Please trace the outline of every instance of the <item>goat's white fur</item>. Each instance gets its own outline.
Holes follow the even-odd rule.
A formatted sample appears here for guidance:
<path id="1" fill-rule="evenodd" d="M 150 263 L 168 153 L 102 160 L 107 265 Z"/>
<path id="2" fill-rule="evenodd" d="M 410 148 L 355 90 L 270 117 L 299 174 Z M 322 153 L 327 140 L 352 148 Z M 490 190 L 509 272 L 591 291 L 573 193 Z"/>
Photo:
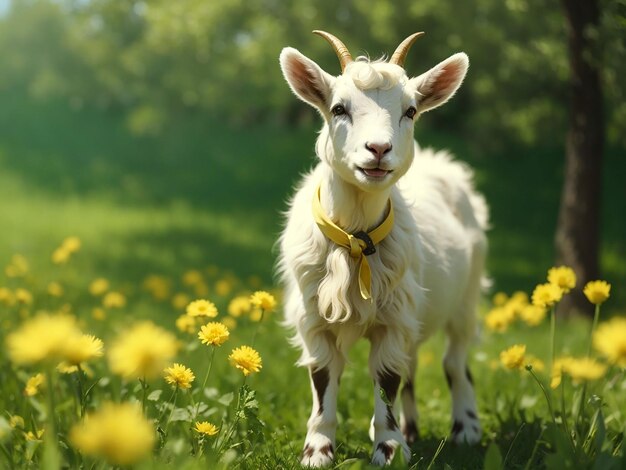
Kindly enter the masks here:
<path id="1" fill-rule="evenodd" d="M 372 343 L 369 365 L 374 381 L 375 410 L 371 430 L 374 446 L 373 463 L 383 465 L 392 458 L 383 451 L 385 443 L 393 449 L 400 445 L 408 458 L 410 452 L 400 431 L 385 425 L 387 408 L 379 393 L 381 373 L 392 372 L 412 381 L 416 366 L 417 347 L 441 327 L 448 333 L 449 346 L 443 363 L 452 383 L 453 419 L 462 429 L 453 436 L 458 441 L 476 442 L 481 436 L 476 414 L 474 394 L 466 367 L 467 348 L 475 333 L 475 311 L 479 295 L 486 248 L 487 205 L 473 188 L 471 171 L 444 152 L 420 149 L 413 139 L 413 121 L 402 115 L 410 105 L 422 112 L 447 102 L 461 83 L 467 68 L 467 56 L 458 53 L 417 78 L 409 79 L 401 67 L 380 62 L 354 61 L 340 77 L 332 77 L 295 49 L 285 48 L 280 56 L 283 73 L 297 96 L 318 108 L 325 121 L 315 147 L 320 162 L 300 183 L 290 205 L 280 243 L 279 269 L 285 288 L 285 323 L 296 331 L 292 341 L 302 352 L 299 363 L 313 371 L 326 369 L 330 380 L 319 401 L 313 382 L 313 409 L 309 423 L 303 464 L 314 466 L 329 464 L 333 453 L 318 450 L 324 446 L 334 446 L 336 420 L 335 416 L 338 382 L 350 347 L 361 337 L 367 337 Z M 321 233 L 312 216 L 311 201 L 321 184 L 321 204 L 332 220 L 350 234 L 375 227 L 384 217 L 389 197 L 395 208 L 395 223 L 390 233 L 370 257 L 372 302 L 362 298 L 358 287 L 356 259 Z M 403 390 L 401 425 L 418 420 L 412 390 Z M 364 148 L 366 142 L 390 142 L 393 150 L 373 164 L 372 153 Z M 369 178 L 359 168 L 371 168 L 375 164 L 394 171 L 381 178 Z M 333 116 L 329 109 L 337 102 L 349 107 L 350 119 Z"/>

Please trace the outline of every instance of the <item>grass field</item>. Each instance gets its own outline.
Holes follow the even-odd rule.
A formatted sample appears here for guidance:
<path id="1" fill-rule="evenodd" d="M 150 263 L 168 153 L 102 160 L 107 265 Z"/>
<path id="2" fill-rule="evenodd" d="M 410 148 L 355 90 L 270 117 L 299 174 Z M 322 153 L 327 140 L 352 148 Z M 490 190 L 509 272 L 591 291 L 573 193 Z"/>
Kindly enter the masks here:
<path id="1" fill-rule="evenodd" d="M 238 318 L 227 343 L 217 348 L 207 390 L 201 390 L 211 351 L 194 337 L 177 330 L 175 322 L 185 307 L 171 303 L 177 293 L 189 299 L 208 298 L 218 306 L 218 321 L 228 317 L 228 304 L 234 297 L 262 289 L 281 297 L 273 282 L 273 244 L 280 229 L 281 212 L 299 173 L 313 164 L 314 129 L 288 129 L 268 126 L 234 130 L 188 117 L 155 137 L 131 136 L 115 114 L 70 110 L 58 103 L 34 105 L 17 96 L 2 96 L 0 119 L 0 267 L 13 265 L 15 253 L 27 259 L 28 269 L 16 276 L 0 272 L 0 286 L 15 292 L 21 287 L 33 295 L 32 303 L 0 303 L 0 341 L 38 311 L 70 311 L 79 319 L 81 330 L 102 338 L 107 354 L 109 345 L 139 319 L 149 319 L 177 336 L 183 345 L 174 359 L 190 367 L 197 377 L 190 392 L 180 392 L 175 408 L 170 405 L 171 388 L 160 377 L 147 382 L 146 415 L 163 428 L 153 456 L 136 466 L 140 468 L 208 468 L 205 459 L 216 459 L 212 438 L 205 439 L 204 456 L 198 456 L 198 435 L 190 429 L 192 403 L 205 402 L 200 420 L 212 421 L 226 429 L 233 426 L 233 436 L 223 447 L 235 446 L 222 457 L 225 468 L 297 468 L 309 411 L 310 393 L 307 372 L 293 367 L 297 355 L 279 324 L 280 306 L 260 323 L 246 317 Z M 626 468 L 622 439 L 626 423 L 626 379 L 623 369 L 610 368 L 601 380 L 590 382 L 586 395 L 602 397 L 587 404 L 576 429 L 571 429 L 583 387 L 568 380 L 551 393 L 557 412 L 553 422 L 543 393 L 527 371 L 506 371 L 499 363 L 499 352 L 514 344 L 526 343 L 528 352 L 548 363 L 550 336 L 548 321 L 535 328 L 518 322 L 503 333 L 485 331 L 471 353 L 471 361 L 485 433 L 481 445 L 471 448 L 440 445 L 450 429 L 450 401 L 440 365 L 444 338 L 436 337 L 422 349 L 417 388 L 421 438 L 410 464 L 416 468 Z M 561 174 L 557 147 L 539 151 L 519 150 L 507 155 L 481 155 L 458 139 L 418 130 L 421 143 L 449 148 L 475 167 L 478 185 L 492 206 L 491 251 L 488 266 L 497 291 L 532 290 L 552 264 L 552 242 Z M 58 439 L 35 437 L 50 419 L 49 389 L 25 398 L 23 391 L 29 377 L 44 370 L 39 366 L 12 366 L 3 345 L 0 362 L 3 371 L 0 391 L 2 466 L 25 468 L 55 467 L 54 448 L 71 468 L 105 468 L 104 462 L 80 456 L 67 438 L 70 427 L 77 421 L 76 400 L 95 410 L 106 400 L 142 401 L 143 391 L 139 381 L 123 381 L 111 373 L 106 357 L 89 363 L 95 375 L 82 377 L 86 385 L 95 384 L 88 394 L 76 395 L 77 376 L 53 373 Z M 337 468 L 366 468 L 371 450 L 367 433 L 373 400 L 367 369 L 367 343 L 358 343 L 344 375 L 339 399 Z M 626 258 L 623 217 L 626 205 L 621 184 L 626 166 L 616 151 L 607 155 L 602 261 L 606 278 L 613 284 L 612 296 L 603 309 L 603 315 L 625 313 Z M 236 408 L 243 375 L 228 364 L 227 357 L 233 348 L 253 342 L 263 360 L 263 368 L 244 381 L 257 395 L 248 408 Z M 556 347 L 560 354 L 585 355 L 591 323 L 585 319 L 558 320 Z M 89 293 L 89 286 L 96 277 L 108 279 L 111 291 L 122 293 L 127 304 L 92 315 L 95 308 L 102 308 L 102 298 Z M 68 236 L 78 237 L 82 245 L 66 264 L 55 264 L 50 257 Z M 24 417 L 23 429 L 2 427 L 16 414 Z M 50 282 L 60 283 L 64 292 L 59 297 L 48 292 Z M 569 423 L 576 445 L 569 445 L 564 423 Z M 190 282 L 189 272 L 198 272 L 200 281 Z M 257 413 L 263 427 L 254 425 Z M 537 370 L 546 385 L 549 378 Z M 491 307 L 486 298 L 483 313 Z M 21 431 L 35 433 L 27 439 Z"/>

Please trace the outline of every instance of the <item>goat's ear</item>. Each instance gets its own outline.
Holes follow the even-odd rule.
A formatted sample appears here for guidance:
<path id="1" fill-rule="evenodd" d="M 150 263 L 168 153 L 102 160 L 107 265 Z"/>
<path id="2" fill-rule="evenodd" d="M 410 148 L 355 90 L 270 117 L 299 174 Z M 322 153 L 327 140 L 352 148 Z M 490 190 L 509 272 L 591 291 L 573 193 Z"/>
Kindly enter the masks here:
<path id="1" fill-rule="evenodd" d="M 416 95 L 418 107 L 418 112 L 424 112 L 437 107 L 448 101 L 455 93 L 460 86 L 465 76 L 469 66 L 469 61 L 468 56 L 464 53 L 457 53 L 448 58 L 420 76 L 413 78 L 410 82 L 416 91 Z"/>
<path id="2" fill-rule="evenodd" d="M 329 104 L 331 88 L 335 78 L 323 70 L 313 61 L 309 59 L 294 48 L 287 47 L 283 49 L 280 55 L 280 63 L 283 74 L 286 80 L 295 94 L 304 101 L 317 107 L 323 112 L 327 112 Z"/>

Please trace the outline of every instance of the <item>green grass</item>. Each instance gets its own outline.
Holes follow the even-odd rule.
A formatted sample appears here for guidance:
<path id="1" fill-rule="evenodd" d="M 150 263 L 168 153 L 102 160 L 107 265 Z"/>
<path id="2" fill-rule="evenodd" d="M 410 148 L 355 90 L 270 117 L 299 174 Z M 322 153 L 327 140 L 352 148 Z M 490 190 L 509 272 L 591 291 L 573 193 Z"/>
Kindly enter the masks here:
<path id="1" fill-rule="evenodd" d="M 38 104 L 3 93 L 0 116 L 0 267 L 7 265 L 15 252 L 26 256 L 31 268 L 26 278 L 14 279 L 0 274 L 0 287 L 25 287 L 35 293 L 35 303 L 27 312 L 30 316 L 38 309 L 54 310 L 67 303 L 89 330 L 108 342 L 136 319 L 147 317 L 173 331 L 175 318 L 181 313 L 167 302 L 157 302 L 142 287 L 143 279 L 153 274 L 167 277 L 173 285 L 172 291 L 196 295 L 180 278 L 190 268 L 203 271 L 210 294 L 223 316 L 230 297 L 254 289 L 250 276 L 258 276 L 262 287 L 272 289 L 274 254 L 272 247 L 280 230 L 282 210 L 299 173 L 312 166 L 315 130 L 251 125 L 246 129 L 232 129 L 188 115 L 158 136 L 132 136 L 114 112 L 72 111 L 59 103 Z M 476 169 L 478 187 L 485 193 L 492 209 L 491 251 L 488 266 L 497 291 L 527 290 L 544 279 L 553 256 L 552 237 L 558 204 L 560 173 L 560 149 L 516 149 L 509 155 L 482 155 L 461 138 L 431 132 L 419 123 L 418 138 L 423 144 L 449 148 Z M 549 333 L 546 325 L 538 328 L 517 327 L 504 334 L 484 333 L 470 355 L 485 432 L 481 445 L 471 448 L 445 445 L 431 468 L 482 468 L 489 444 L 496 443 L 509 468 L 525 468 L 537 441 L 541 442 L 529 468 L 554 467 L 551 455 L 567 461 L 567 452 L 555 446 L 559 439 L 550 437 L 549 418 L 545 401 L 529 374 L 491 369 L 501 350 L 515 343 L 527 343 L 530 352 L 545 359 L 548 355 Z M 265 423 L 262 436 L 241 447 L 233 464 L 243 468 L 296 468 L 310 408 L 309 382 L 306 371 L 293 366 L 298 354 L 288 344 L 286 331 L 277 323 L 279 313 L 263 324 L 256 345 L 264 361 L 263 371 L 246 382 L 257 392 L 260 419 Z M 371 381 L 367 372 L 367 345 L 363 340 L 353 349 L 339 395 L 337 464 L 339 468 L 366 468 L 371 449 L 367 432 L 373 404 Z M 422 440 L 414 447 L 416 468 L 427 469 L 450 426 L 450 401 L 440 365 L 444 338 L 436 337 L 424 347 L 417 385 Z M 615 151 L 607 155 L 602 259 L 606 277 L 614 285 L 606 314 L 625 311 L 626 257 L 623 236 L 626 199 L 619 197 L 625 166 Z M 231 347 L 250 342 L 255 326 L 242 322 L 227 345 L 218 351 L 210 386 L 217 391 L 207 399 L 220 413 L 231 418 L 233 410 L 215 398 L 236 390 L 242 379 L 225 361 Z M 0 412 L 30 414 L 39 426 L 44 422 L 42 397 L 25 400 L 20 392 L 32 367 L 26 371 L 10 368 L 3 348 L 0 363 L 9 376 L 0 386 Z M 626 381 L 621 371 L 611 383 L 599 382 L 591 390 L 604 397 L 607 428 L 606 449 L 619 449 L 626 420 Z M 129 298 L 127 308 L 109 311 L 105 322 L 91 319 L 91 311 L 100 301 L 87 293 L 88 282 L 102 275 Z M 167 448 L 144 468 L 205 468 L 205 464 L 187 455 L 185 425 L 178 424 Z M 559 322 L 557 341 L 558 349 L 582 355 L 586 347 L 589 323 L 583 319 Z M 208 353 L 187 337 L 178 359 L 193 368 L 199 380 L 206 369 Z M 49 256 L 68 234 L 79 236 L 83 245 L 67 266 L 53 265 Z M 1 337 L 17 326 L 20 311 L 0 306 Z M 63 299 L 52 299 L 44 293 L 49 281 L 61 281 L 67 291 Z M 235 288 L 226 295 L 217 295 L 215 284 L 222 278 L 231 279 Z M 567 384 L 566 399 L 568 410 L 580 389 Z M 104 360 L 94 366 L 98 374 L 109 376 Z M 96 389 L 94 406 L 106 395 L 106 390 Z M 167 389 L 163 381 L 154 381 L 150 389 Z M 124 392 L 132 396 L 134 384 Z"/>

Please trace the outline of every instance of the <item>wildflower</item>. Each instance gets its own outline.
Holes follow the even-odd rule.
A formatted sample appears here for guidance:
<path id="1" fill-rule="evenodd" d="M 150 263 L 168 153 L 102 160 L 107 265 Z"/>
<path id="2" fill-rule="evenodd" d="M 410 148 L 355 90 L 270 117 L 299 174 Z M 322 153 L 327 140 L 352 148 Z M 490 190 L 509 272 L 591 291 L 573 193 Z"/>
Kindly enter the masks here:
<path id="1" fill-rule="evenodd" d="M 19 254 L 14 254 L 11 259 L 10 263 L 5 269 L 5 273 L 9 278 L 21 277 L 25 276 L 29 270 L 29 264 L 26 258 Z"/>
<path id="2" fill-rule="evenodd" d="M 9 424 L 11 428 L 19 428 L 23 429 L 25 427 L 25 423 L 24 420 L 21 416 L 17 415 L 12 415 L 9 420 Z"/>
<path id="3" fill-rule="evenodd" d="M 71 365 L 78 365 L 86 361 L 103 356 L 104 352 L 103 351 L 104 346 L 102 340 L 92 335 L 84 334 L 83 335 L 69 339 L 64 352 L 65 361 Z"/>
<path id="4" fill-rule="evenodd" d="M 96 307 L 92 309 L 92 317 L 96 320 L 102 321 L 102 320 L 106 319 L 106 312 L 103 308 L 97 307 Z"/>
<path id="5" fill-rule="evenodd" d="M 112 403 L 104 403 L 99 410 L 86 417 L 84 421 L 73 426 L 69 434 L 71 444 L 86 455 L 106 458 L 111 464 L 123 466 L 135 463 L 150 455 L 155 441 L 155 432 L 153 426 L 143 415 L 138 407 L 129 403 L 116 404 Z"/>
<path id="6" fill-rule="evenodd" d="M 2 304 L 6 306 L 11 306 L 15 303 L 15 299 L 14 295 L 10 289 L 3 287 L 1 288 L 0 289 L 0 304 Z"/>
<path id="7" fill-rule="evenodd" d="M 25 433 L 24 434 L 25 439 L 28 441 L 41 441 L 44 433 L 44 429 L 39 429 L 41 430 L 35 430 L 35 432 L 29 431 Z"/>
<path id="8" fill-rule="evenodd" d="M 251 308 L 251 303 L 249 297 L 245 296 L 237 296 L 231 300 L 228 306 L 227 310 L 229 314 L 234 317 L 238 317 L 249 312 Z"/>
<path id="9" fill-rule="evenodd" d="M 123 308 L 126 304 L 126 297 L 122 293 L 111 291 L 106 294 L 103 298 L 102 304 L 106 308 Z"/>
<path id="10" fill-rule="evenodd" d="M 485 324 L 489 330 L 499 332 L 504 332 L 512 322 L 514 319 L 512 310 L 501 307 L 496 307 L 487 314 L 485 318 Z"/>
<path id="11" fill-rule="evenodd" d="M 92 281 L 89 286 L 89 291 L 91 295 L 96 296 L 100 296 L 104 294 L 109 290 L 110 286 L 109 281 L 104 278 L 97 278 Z"/>
<path id="12" fill-rule="evenodd" d="M 575 287 L 576 283 L 576 275 L 574 271 L 570 267 L 564 266 L 554 267 L 549 269 L 547 278 L 549 283 L 559 287 L 564 294 L 568 292 Z"/>
<path id="13" fill-rule="evenodd" d="M 38 393 L 40 388 L 45 382 L 45 378 L 42 373 L 38 373 L 27 380 L 26 386 L 24 390 L 24 394 L 29 397 L 34 396 Z"/>
<path id="14" fill-rule="evenodd" d="M 237 320 L 234 318 L 230 316 L 226 316 L 222 321 L 222 322 L 228 329 L 229 330 L 233 330 L 236 328 L 237 324 Z"/>
<path id="15" fill-rule="evenodd" d="M 190 270 L 186 272 L 185 272 L 182 279 L 184 284 L 188 286 L 193 286 L 195 285 L 203 282 L 203 277 L 201 272 L 197 270 Z"/>
<path id="16" fill-rule="evenodd" d="M 531 355 L 527 355 L 525 358 L 525 364 L 531 367 L 533 371 L 542 372 L 545 370 L 545 363 L 540 359 L 535 356 Z"/>
<path id="17" fill-rule="evenodd" d="M 526 346 L 521 344 L 517 344 L 500 353 L 500 360 L 503 366 L 509 369 L 517 369 L 521 368 L 524 364 L 525 354 L 526 350 Z"/>
<path id="18" fill-rule="evenodd" d="M 561 300 L 563 292 L 558 286 L 548 283 L 537 285 L 534 290 L 532 296 L 532 304 L 538 307 L 549 308 L 551 307 Z"/>
<path id="19" fill-rule="evenodd" d="M 547 312 L 545 308 L 534 306 L 536 305 L 527 305 L 521 310 L 520 315 L 521 319 L 529 326 L 537 326 L 543 321 L 546 316 Z"/>
<path id="20" fill-rule="evenodd" d="M 171 289 L 171 281 L 167 278 L 163 276 L 153 275 L 149 275 L 144 281 L 143 286 L 156 300 L 163 301 L 169 298 Z"/>
<path id="21" fill-rule="evenodd" d="M 57 282 L 50 282 L 47 287 L 47 291 L 50 296 L 55 297 L 60 297 L 62 296 L 64 292 L 63 288 L 61 284 Z"/>
<path id="22" fill-rule="evenodd" d="M 562 375 L 563 371 L 572 360 L 575 360 L 569 356 L 563 356 L 555 359 L 552 366 L 551 377 L 551 382 L 550 387 L 553 389 L 557 388 L 560 384 L 562 380 Z"/>
<path id="23" fill-rule="evenodd" d="M 595 305 L 599 305 L 605 302 L 609 298 L 611 285 L 605 281 L 599 280 L 595 281 L 591 281 L 586 284 L 583 290 L 584 294 L 591 303 Z"/>
<path id="24" fill-rule="evenodd" d="M 223 297 L 228 295 L 231 291 L 233 287 L 233 282 L 227 279 L 221 279 L 216 282 L 215 287 L 215 291 L 218 295 Z"/>
<path id="25" fill-rule="evenodd" d="M 232 365 L 243 372 L 244 375 L 247 376 L 254 372 L 258 372 L 262 367 L 262 361 L 257 351 L 248 346 L 243 346 L 236 348 L 230 353 L 229 359 Z"/>
<path id="26" fill-rule="evenodd" d="M 219 346 L 223 344 L 228 338 L 230 334 L 227 327 L 223 324 L 218 322 L 211 322 L 202 326 L 198 335 L 199 338 L 203 344 L 215 346 Z"/>
<path id="27" fill-rule="evenodd" d="M 586 358 L 572 359 L 565 363 L 562 370 L 571 377 L 574 383 L 579 383 L 585 381 L 596 380 L 604 376 L 607 368 L 606 365 L 600 363 L 593 359 L 584 357 Z"/>
<path id="28" fill-rule="evenodd" d="M 62 247 L 55 249 L 51 257 L 53 263 L 56 264 L 66 264 L 69 259 L 71 255 L 71 252 L 66 249 Z"/>
<path id="29" fill-rule="evenodd" d="M 599 325 L 593 336 L 593 344 L 596 350 L 602 355 L 607 358 L 610 363 L 618 365 L 619 367 L 626 368 L 626 318 L 620 317 L 614 317 L 614 318 Z"/>
<path id="30" fill-rule="evenodd" d="M 24 323 L 19 329 L 8 336 L 7 343 L 9 355 L 15 364 L 31 364 L 46 360 L 62 360 L 69 340 L 81 335 L 76 325 L 75 319 L 67 315 L 55 315 L 42 314 Z"/>
<path id="31" fill-rule="evenodd" d="M 80 250 L 81 246 L 81 241 L 78 237 L 74 236 L 70 236 L 65 239 L 62 243 L 61 247 L 66 250 L 70 253 L 74 253 Z"/>
<path id="32" fill-rule="evenodd" d="M 258 308 L 253 308 L 250 313 L 250 317 L 251 321 L 255 322 L 259 322 L 262 320 L 263 316 L 263 310 Z"/>
<path id="33" fill-rule="evenodd" d="M 126 378 L 144 378 L 148 379 L 157 377 L 166 365 L 177 352 L 178 346 L 176 339 L 171 333 L 147 321 L 135 325 L 118 336 L 109 349 L 108 360 L 112 372 Z"/>
<path id="34" fill-rule="evenodd" d="M 201 434 L 203 434 L 209 436 L 213 436 L 217 434 L 219 430 L 215 425 L 206 421 L 202 422 L 196 422 L 195 425 L 195 431 Z"/>
<path id="35" fill-rule="evenodd" d="M 178 293 L 173 296 L 172 301 L 172 306 L 177 310 L 181 310 L 185 308 L 190 302 L 190 299 L 188 295 L 184 293 Z"/>
<path id="36" fill-rule="evenodd" d="M 169 384 L 182 389 L 187 389 L 191 387 L 191 384 L 195 378 L 194 374 L 191 370 L 183 365 L 178 363 L 174 363 L 173 366 L 164 369 L 165 376 L 164 374 L 165 381 Z"/>
<path id="37" fill-rule="evenodd" d="M 276 301 L 274 297 L 269 293 L 265 291 L 257 291 L 251 295 L 250 300 L 251 303 L 254 307 L 262 309 L 265 312 L 271 312 L 275 309 L 276 305 Z"/>
<path id="38" fill-rule="evenodd" d="M 185 313 L 177 318 L 175 323 L 177 328 L 182 332 L 192 334 L 196 332 L 196 320 Z"/>
<path id="39" fill-rule="evenodd" d="M 15 300 L 16 300 L 18 304 L 25 305 L 31 305 L 33 302 L 33 295 L 28 290 L 21 288 L 19 288 L 15 290 Z"/>
<path id="40" fill-rule="evenodd" d="M 201 316 L 205 316 L 211 318 L 217 317 L 218 313 L 216 306 L 212 302 L 202 299 L 200 300 L 196 300 L 192 302 L 187 306 L 186 311 L 187 315 L 194 317 Z"/>

